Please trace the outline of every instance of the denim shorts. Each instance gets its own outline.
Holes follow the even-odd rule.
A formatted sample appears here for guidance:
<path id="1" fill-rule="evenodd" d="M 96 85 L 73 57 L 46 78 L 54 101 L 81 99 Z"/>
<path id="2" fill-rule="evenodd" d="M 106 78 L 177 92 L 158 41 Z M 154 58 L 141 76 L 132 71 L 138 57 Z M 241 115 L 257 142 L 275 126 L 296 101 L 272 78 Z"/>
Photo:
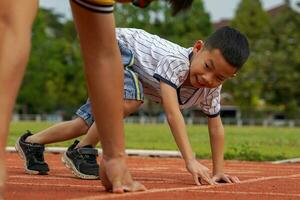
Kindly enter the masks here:
<path id="1" fill-rule="evenodd" d="M 138 79 L 137 75 L 132 71 L 126 68 L 124 70 L 124 100 L 129 100 L 144 101 L 144 97 L 142 84 L 141 83 Z M 76 112 L 76 115 L 84 120 L 88 126 L 91 126 L 94 121 L 91 108 L 90 100 L 88 99 L 85 104 L 80 107 Z"/>
<path id="2" fill-rule="evenodd" d="M 118 41 L 118 44 L 121 56 L 123 66 L 126 67 L 132 66 L 134 63 L 134 57 L 132 51 L 126 47 L 126 46 L 122 41 Z"/>

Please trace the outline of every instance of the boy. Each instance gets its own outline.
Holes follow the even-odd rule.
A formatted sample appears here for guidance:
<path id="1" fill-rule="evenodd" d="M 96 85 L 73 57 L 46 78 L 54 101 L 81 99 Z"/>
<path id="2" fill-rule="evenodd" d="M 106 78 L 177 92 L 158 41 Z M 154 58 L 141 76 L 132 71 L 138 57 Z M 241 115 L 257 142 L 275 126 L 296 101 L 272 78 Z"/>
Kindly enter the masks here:
<path id="1" fill-rule="evenodd" d="M 102 129 L 101 135 L 104 154 L 103 161 L 103 169 L 106 165 L 106 170 L 103 174 L 113 188 L 113 192 L 123 192 L 124 182 L 130 183 L 126 187 L 130 186 L 131 191 L 139 190 L 144 188 L 138 184 L 134 183 L 129 175 L 124 152 L 125 146 L 122 116 L 122 89 L 123 79 L 119 53 L 118 53 L 114 29 L 115 25 L 114 23 L 113 8 L 114 0 L 71 0 L 71 6 L 81 45 L 84 61 L 85 71 L 89 93 L 93 105 L 95 118 L 102 123 L 97 123 L 98 128 Z M 0 199 L 2 197 L 5 178 L 5 169 L 4 156 L 9 124 L 13 108 L 20 84 L 24 73 L 30 50 L 30 41 L 32 24 L 38 9 L 38 0 L 28 0 L 24 1 L 0 1 L 0 25 L 1 29 L 0 36 L 0 104 L 1 111 L 0 116 Z M 190 6 L 193 0 L 170 0 L 175 13 Z M 149 3 L 153 0 L 135 0 L 135 5 L 143 7 L 145 3 Z M 116 0 L 122 2 L 132 2 L 132 0 Z M 115 99 L 114 105 L 109 99 Z M 105 117 L 110 113 L 110 118 Z M 111 84 L 102 84 L 107 82 Z M 110 125 L 114 125 L 112 129 Z M 113 167 L 118 165 L 118 168 Z"/>
<path id="2" fill-rule="evenodd" d="M 223 27 L 211 35 L 205 42 L 199 41 L 195 43 L 193 48 L 186 49 L 161 38 L 138 29 L 116 29 L 117 37 L 118 41 L 122 42 L 132 51 L 135 58 L 135 62 L 132 67 L 133 74 L 131 83 L 134 83 L 134 87 L 130 87 L 125 81 L 124 92 L 125 90 L 124 117 L 135 111 L 141 104 L 143 93 L 151 99 L 162 104 L 165 111 L 170 128 L 180 151 L 185 162 L 187 170 L 191 173 L 196 184 L 201 185 L 199 178 L 210 184 L 220 181 L 230 182 L 239 182 L 237 177 L 226 175 L 223 170 L 224 129 L 219 115 L 220 109 L 220 94 L 222 83 L 226 80 L 235 76 L 237 72 L 246 61 L 249 55 L 249 48 L 247 38 L 236 30 L 229 27 Z M 183 117 L 180 110 L 192 107 L 198 105 L 208 117 L 208 127 L 211 141 L 213 165 L 213 178 L 210 178 L 207 168 L 199 163 L 195 158 L 189 142 Z M 97 128 L 93 125 L 89 130 L 86 137 L 79 143 L 75 142 L 63 156 L 63 160 L 67 166 L 71 168 L 74 174 L 82 178 L 97 178 L 95 156 L 97 152 L 91 150 L 98 142 Z M 27 142 L 36 143 L 47 140 L 43 136 L 60 134 L 60 130 L 50 129 L 36 135 L 25 134 L 17 141 L 18 146 L 21 142 L 23 146 Z M 88 103 L 80 108 L 79 112 L 88 125 L 90 126 L 92 117 L 89 104 Z M 75 137 L 85 132 L 88 128 L 76 121 L 76 125 L 69 125 L 77 130 L 67 132 Z M 140 84 L 136 79 L 135 74 L 139 76 Z M 57 138 L 60 136 L 51 136 Z M 85 175 L 94 175 L 88 177 Z M 125 69 L 125 76 L 127 72 Z"/>

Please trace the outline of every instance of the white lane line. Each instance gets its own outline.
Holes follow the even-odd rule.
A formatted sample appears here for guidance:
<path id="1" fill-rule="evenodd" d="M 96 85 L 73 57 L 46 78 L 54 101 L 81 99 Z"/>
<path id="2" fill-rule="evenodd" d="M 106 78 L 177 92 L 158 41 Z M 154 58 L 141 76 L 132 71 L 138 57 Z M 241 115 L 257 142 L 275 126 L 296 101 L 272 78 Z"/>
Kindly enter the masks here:
<path id="1" fill-rule="evenodd" d="M 40 179 L 45 180 L 66 180 L 66 178 L 71 178 L 69 179 L 74 178 L 66 175 L 65 176 L 64 178 L 63 175 L 60 177 L 46 176 L 48 177 L 44 176 L 30 175 L 9 175 L 9 178 L 18 178 L 19 180 L 22 179 L 37 179 L 42 180 Z"/>
<path id="2" fill-rule="evenodd" d="M 98 196 L 94 196 L 79 198 L 75 198 L 71 200 L 93 200 L 112 199 L 128 196 L 132 197 L 140 195 L 155 193 L 168 192 L 188 191 L 195 191 L 213 188 L 222 187 L 233 185 L 234 184 L 222 184 L 218 185 L 208 185 L 202 186 L 182 187 L 178 188 L 158 189 L 153 189 L 141 192 L 132 193 L 116 194 L 111 194 Z M 242 184 L 256 182 L 267 180 L 280 179 L 286 179 L 291 178 L 300 177 L 300 174 L 294 174 L 296 175 L 282 176 L 275 176 L 258 178 L 246 180 L 239 183 L 237 184 Z"/>
<path id="3" fill-rule="evenodd" d="M 21 185 L 30 186 L 34 186 L 41 187 L 39 186 L 56 187 L 61 187 L 66 189 L 69 188 L 73 187 L 76 188 L 96 188 L 103 189 L 104 191 L 104 187 L 100 185 L 100 181 L 99 184 L 99 186 L 95 185 L 84 185 L 80 184 L 82 185 L 76 184 L 55 184 L 39 183 L 23 183 L 11 181 L 7 181 L 6 184 L 9 185 Z"/>
<path id="4" fill-rule="evenodd" d="M 55 171 L 63 170 L 68 171 L 68 170 L 65 166 L 64 167 L 62 163 L 61 164 L 62 166 L 55 166 Z M 21 164 L 18 166 L 9 166 L 6 168 L 9 169 L 24 169 L 23 165 Z M 11 164 L 7 162 L 5 162 L 7 163 L 7 165 Z M 11 163 L 12 164 L 17 165 L 15 163 Z M 50 164 L 53 166 L 53 163 Z"/>
<path id="5" fill-rule="evenodd" d="M 300 194 L 281 193 L 271 192 L 248 192 L 232 191 L 213 191 L 197 190 L 198 191 L 194 190 L 193 191 L 193 192 L 202 193 L 213 193 L 230 194 L 237 194 L 254 195 L 259 195 L 276 196 L 281 196 L 296 197 L 300 197 Z"/>
<path id="6" fill-rule="evenodd" d="M 125 151 L 127 155 L 132 156 L 151 157 L 155 157 L 174 158 L 180 158 L 181 156 L 180 152 L 179 151 L 165 150 L 149 150 L 131 149 L 126 149 Z M 46 153 L 63 153 L 68 149 L 65 147 L 46 147 L 45 150 Z M 9 152 L 16 152 L 15 147 L 8 146 L 10 147 L 6 147 L 6 151 Z M 98 147 L 98 153 L 101 154 L 102 154 L 102 149 L 99 149 Z"/>
<path id="7" fill-rule="evenodd" d="M 263 177 L 259 178 L 249 179 L 241 182 L 244 183 L 248 183 L 262 181 L 266 180 L 279 179 L 283 179 L 296 178 L 300 177 L 300 174 L 296 174 L 292 175 L 278 176 Z"/>
<path id="8" fill-rule="evenodd" d="M 56 177 L 50 176 L 46 176 L 28 175 L 10 175 L 9 178 L 19 179 L 17 180 L 21 181 L 24 179 L 24 181 L 35 179 L 46 181 L 49 180 L 60 180 L 79 181 L 88 181 L 89 183 L 91 182 L 90 186 L 93 186 L 94 182 L 99 182 L 101 185 L 100 180 L 85 180 L 75 177 L 71 177 L 67 175 L 62 175 L 61 177 L 57 176 Z M 172 184 L 183 183 L 178 180 L 177 180 L 170 178 L 157 178 L 153 177 L 151 178 L 143 177 L 139 177 L 135 179 L 137 180 L 149 183 L 159 183 Z"/>
<path id="9" fill-rule="evenodd" d="M 294 158 L 292 159 L 280 160 L 272 162 L 274 164 L 282 164 L 285 163 L 283 164 L 288 163 L 300 163 L 300 158 Z"/>

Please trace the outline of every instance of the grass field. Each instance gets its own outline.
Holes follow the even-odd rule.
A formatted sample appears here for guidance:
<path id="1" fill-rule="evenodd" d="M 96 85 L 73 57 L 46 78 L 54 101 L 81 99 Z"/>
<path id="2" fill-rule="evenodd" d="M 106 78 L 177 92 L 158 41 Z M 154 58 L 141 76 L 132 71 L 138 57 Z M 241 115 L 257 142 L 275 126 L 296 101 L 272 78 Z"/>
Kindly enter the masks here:
<path id="1" fill-rule="evenodd" d="M 226 136 L 225 159 L 266 161 L 300 157 L 300 128 L 257 127 L 247 127 L 225 126 Z M 148 149 L 171 150 L 177 150 L 177 148 L 167 124 L 160 124 L 156 125 L 150 124 L 145 125 L 131 124 L 125 124 L 126 136 L 126 145 L 128 149 Z M 210 158 L 210 146 L 207 126 L 203 125 L 188 126 L 189 137 L 198 158 Z M 35 133 L 52 125 L 51 123 L 41 122 L 15 122 L 11 123 L 8 145 L 13 146 L 18 136 L 22 134 L 25 130 L 30 130 Z M 74 140 L 70 141 L 48 145 L 51 146 L 69 146 Z"/>

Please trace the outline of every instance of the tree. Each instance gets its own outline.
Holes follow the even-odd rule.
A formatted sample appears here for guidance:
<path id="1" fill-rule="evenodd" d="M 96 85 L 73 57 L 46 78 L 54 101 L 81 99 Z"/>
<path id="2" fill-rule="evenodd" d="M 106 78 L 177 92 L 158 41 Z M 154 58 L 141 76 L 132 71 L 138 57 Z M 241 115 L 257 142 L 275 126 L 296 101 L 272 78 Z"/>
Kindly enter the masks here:
<path id="1" fill-rule="evenodd" d="M 283 105 L 287 117 L 292 118 L 297 117 L 300 104 L 300 97 L 299 99 L 300 92 L 299 88 L 300 88 L 300 49 L 299 45 L 300 41 L 300 14 L 291 8 L 290 1 L 285 1 L 285 8 L 272 20 L 272 30 L 270 36 L 273 41 L 272 53 L 270 55 L 270 65 L 266 68 L 265 73 L 269 75 L 265 77 L 264 88 L 263 98 L 270 104 L 278 106 Z"/>
<path id="2" fill-rule="evenodd" d="M 247 62 L 240 72 L 239 72 L 237 77 L 230 82 L 225 84 L 224 91 L 229 91 L 234 97 L 236 103 L 244 110 L 243 114 L 249 116 L 254 112 L 248 112 L 253 108 L 257 108 L 260 103 L 261 95 L 263 84 L 263 79 L 265 75 L 263 73 L 264 69 L 269 63 L 268 59 L 266 59 L 270 54 L 271 47 L 272 41 L 267 38 L 270 32 L 271 25 L 270 19 L 266 12 L 263 10 L 260 0 L 242 0 L 238 6 L 234 18 L 231 22 L 231 26 L 236 28 L 242 32 L 248 37 L 250 46 L 250 56 Z"/>
<path id="3" fill-rule="evenodd" d="M 189 11 L 180 13 L 176 16 L 171 16 L 171 12 L 169 6 L 166 2 L 162 1 L 153 2 L 149 7 L 143 10 L 134 7 L 130 5 L 118 5 L 116 13 L 117 25 L 120 27 L 129 27 L 140 28 L 154 34 L 156 34 L 164 38 L 181 45 L 188 47 L 192 46 L 194 42 L 198 39 L 203 39 L 207 36 L 212 32 L 212 27 L 209 14 L 205 11 L 202 0 L 195 0 L 192 7 Z"/>
<path id="4" fill-rule="evenodd" d="M 84 83 L 82 68 L 82 64 L 79 47 L 74 26 L 69 22 L 62 22 L 60 19 L 60 15 L 54 14 L 51 10 L 41 9 L 34 25 L 32 35 L 32 51 L 27 69 L 17 102 L 19 108 L 19 112 L 32 113 L 39 113 L 52 112 L 61 109 L 67 110 L 69 109 L 74 111 L 86 97 L 86 91 Z"/>

